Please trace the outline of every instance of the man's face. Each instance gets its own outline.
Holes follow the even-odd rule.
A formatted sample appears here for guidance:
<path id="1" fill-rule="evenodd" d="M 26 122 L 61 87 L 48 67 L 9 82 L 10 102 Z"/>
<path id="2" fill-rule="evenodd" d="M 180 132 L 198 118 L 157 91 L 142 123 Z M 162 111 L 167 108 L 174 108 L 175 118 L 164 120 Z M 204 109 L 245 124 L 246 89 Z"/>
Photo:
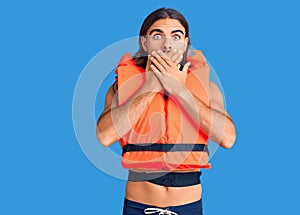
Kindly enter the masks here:
<path id="1" fill-rule="evenodd" d="M 141 41 L 144 51 L 150 54 L 154 51 L 162 50 L 166 54 L 170 56 L 172 52 L 175 48 L 183 53 L 186 50 L 188 43 L 189 38 L 185 37 L 186 32 L 184 28 L 178 20 L 174 19 L 166 18 L 168 19 L 162 19 L 158 20 L 151 25 L 147 32 L 147 37 L 141 37 Z"/>

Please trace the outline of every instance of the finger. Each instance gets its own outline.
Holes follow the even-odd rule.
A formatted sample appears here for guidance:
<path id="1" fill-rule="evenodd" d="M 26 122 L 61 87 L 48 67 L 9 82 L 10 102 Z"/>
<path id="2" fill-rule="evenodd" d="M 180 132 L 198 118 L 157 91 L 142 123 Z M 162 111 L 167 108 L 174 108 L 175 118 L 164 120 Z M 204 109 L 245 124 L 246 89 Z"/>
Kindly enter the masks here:
<path id="1" fill-rule="evenodd" d="M 165 60 L 171 60 L 170 56 L 164 53 L 163 51 L 159 50 L 158 49 L 157 53 L 159 56 Z"/>
<path id="2" fill-rule="evenodd" d="M 182 61 L 183 57 L 183 56 L 181 53 L 175 60 L 174 62 L 177 64 L 178 64 Z"/>
<path id="3" fill-rule="evenodd" d="M 177 67 L 177 64 L 171 60 L 165 59 L 165 60 L 169 67 Z"/>
<path id="4" fill-rule="evenodd" d="M 172 50 L 172 51 L 170 59 L 174 62 L 177 57 L 178 50 L 176 49 Z"/>
<path id="5" fill-rule="evenodd" d="M 182 57 L 182 51 L 180 50 L 174 49 L 174 51 L 172 51 L 172 56 L 170 57 L 167 55 L 163 53 L 160 54 L 160 55 L 166 62 L 170 67 L 175 67 L 177 68 L 180 61 L 181 63 Z"/>
<path id="6" fill-rule="evenodd" d="M 176 63 L 167 55 L 162 52 L 158 52 L 161 58 L 163 58 L 165 62 L 166 62 L 169 67 L 176 67 L 177 69 L 177 63 Z M 177 54 L 175 54 L 176 56 L 177 58 Z"/>
<path id="7" fill-rule="evenodd" d="M 172 56 L 172 61 L 175 62 L 178 57 L 183 53 L 181 52 L 183 51 L 179 50 L 176 52 L 177 53 Z"/>
<path id="8" fill-rule="evenodd" d="M 187 73 L 188 69 L 191 64 L 190 62 L 187 62 L 184 66 L 182 70 L 183 72 Z"/>
<path id="9" fill-rule="evenodd" d="M 160 79 L 161 76 L 162 78 L 162 73 L 159 71 L 155 65 L 151 64 L 150 69 L 151 67 L 152 72 L 153 71 L 156 76 L 156 77 Z"/>
<path id="10" fill-rule="evenodd" d="M 169 67 L 165 61 L 166 60 L 163 60 L 157 53 L 155 56 L 150 58 L 153 64 L 163 73 L 167 72 L 166 71 Z"/>
<path id="11" fill-rule="evenodd" d="M 156 54 L 155 57 L 165 68 L 167 71 L 168 67 L 173 66 L 169 63 L 171 62 L 169 57 L 161 51 L 159 49 Z"/>

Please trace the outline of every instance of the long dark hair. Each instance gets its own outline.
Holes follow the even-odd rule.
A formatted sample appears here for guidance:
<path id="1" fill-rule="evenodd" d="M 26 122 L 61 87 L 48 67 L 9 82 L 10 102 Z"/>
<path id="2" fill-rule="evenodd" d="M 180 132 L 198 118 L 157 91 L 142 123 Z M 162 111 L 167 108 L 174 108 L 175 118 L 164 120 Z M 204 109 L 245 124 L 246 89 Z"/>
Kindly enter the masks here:
<path id="1" fill-rule="evenodd" d="M 183 15 L 174 9 L 168 8 L 163 7 L 163 8 L 158 9 L 153 12 L 147 16 L 142 25 L 139 34 L 139 49 L 135 54 L 133 57 L 135 61 L 136 65 L 146 68 L 146 67 L 148 56 L 147 52 L 144 51 L 141 42 L 140 38 L 143 37 L 147 34 L 148 29 L 150 28 L 153 23 L 160 19 L 165 19 L 167 18 L 174 19 L 178 20 L 185 29 L 186 35 L 185 33 L 185 37 L 189 37 L 189 28 L 187 20 L 185 19 Z M 187 62 L 186 58 L 190 45 L 190 38 L 188 41 L 188 46 L 183 54 L 183 59 L 181 63 L 181 65 L 183 65 Z"/>

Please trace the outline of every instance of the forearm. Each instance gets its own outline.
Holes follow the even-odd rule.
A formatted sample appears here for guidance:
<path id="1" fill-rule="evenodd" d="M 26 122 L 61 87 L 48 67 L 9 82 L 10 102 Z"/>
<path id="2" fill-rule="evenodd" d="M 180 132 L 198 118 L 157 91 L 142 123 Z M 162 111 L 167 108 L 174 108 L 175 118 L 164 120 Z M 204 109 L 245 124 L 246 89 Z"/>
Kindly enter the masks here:
<path id="1" fill-rule="evenodd" d="M 183 109 L 193 121 L 196 125 L 198 129 L 205 133 L 209 138 L 220 145 L 225 148 L 230 148 L 234 144 L 235 138 L 235 129 L 234 125 L 232 121 L 227 114 L 226 111 L 217 110 L 212 107 L 207 106 L 205 103 L 196 97 L 183 85 L 180 85 L 177 89 L 172 95 L 177 103 L 182 106 Z"/>
<path id="2" fill-rule="evenodd" d="M 114 107 L 101 115 L 98 121 L 97 126 L 97 136 L 102 145 L 108 146 L 120 139 L 122 137 L 130 130 L 140 117 L 145 109 L 152 101 L 157 92 L 147 89 L 147 86 L 144 85 L 137 93 L 130 98 L 128 102 L 121 106 Z"/>

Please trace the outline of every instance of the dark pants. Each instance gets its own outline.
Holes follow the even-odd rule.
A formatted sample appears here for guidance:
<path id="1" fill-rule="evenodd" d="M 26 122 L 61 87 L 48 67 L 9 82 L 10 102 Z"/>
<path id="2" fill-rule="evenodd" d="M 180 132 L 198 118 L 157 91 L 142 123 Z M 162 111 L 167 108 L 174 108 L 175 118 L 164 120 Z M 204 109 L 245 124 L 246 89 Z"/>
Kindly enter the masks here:
<path id="1" fill-rule="evenodd" d="M 147 214 L 143 211 L 148 208 L 147 212 L 154 211 L 158 211 L 155 213 L 150 213 L 154 215 L 163 214 L 167 214 L 174 215 L 175 213 L 179 215 L 203 215 L 202 208 L 202 199 L 198 201 L 190 203 L 183 205 L 175 206 L 163 207 L 165 208 L 158 207 L 151 205 L 147 205 L 126 199 L 124 200 L 123 215 L 143 215 Z M 170 211 L 174 213 L 165 213 L 161 210 Z M 152 207 L 152 210 L 148 209 Z"/>

